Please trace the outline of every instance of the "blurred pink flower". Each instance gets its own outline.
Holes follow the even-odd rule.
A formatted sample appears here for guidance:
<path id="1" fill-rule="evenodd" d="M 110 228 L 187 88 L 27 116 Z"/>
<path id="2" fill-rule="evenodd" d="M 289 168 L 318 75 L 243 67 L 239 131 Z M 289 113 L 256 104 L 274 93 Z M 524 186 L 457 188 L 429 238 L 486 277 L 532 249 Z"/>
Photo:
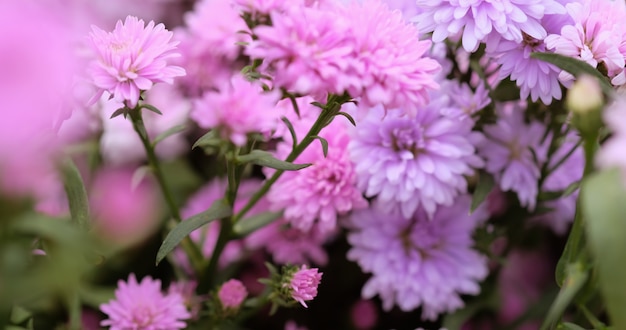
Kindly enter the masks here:
<path id="1" fill-rule="evenodd" d="M 128 282 L 120 280 L 115 293 L 115 299 L 101 305 L 99 309 L 109 317 L 101 322 L 100 326 L 110 326 L 110 330 L 146 329 L 157 330 L 176 330 L 185 328 L 187 324 L 183 320 L 188 319 L 190 315 L 185 306 L 182 297 L 176 293 L 162 294 L 161 289 L 161 281 L 146 276 L 139 284 L 134 274 L 130 274 Z"/>
<path id="2" fill-rule="evenodd" d="M 286 322 L 284 330 L 308 330 L 308 328 L 303 326 L 299 326 L 295 321 L 291 320 L 287 322 Z"/>
<path id="3" fill-rule="evenodd" d="M 144 21 L 129 15 L 124 22 L 118 21 L 113 32 L 106 32 L 93 25 L 90 37 L 91 47 L 95 54 L 95 58 L 91 64 L 91 75 L 94 83 L 100 90 L 98 94 L 94 99 L 98 99 L 104 91 L 110 92 L 116 101 L 125 102 L 131 109 L 137 105 L 141 92 L 148 90 L 156 83 L 160 82 L 173 83 L 173 78 L 185 75 L 185 70 L 180 67 L 168 65 L 168 60 L 179 55 L 176 49 L 178 42 L 170 41 L 173 33 L 167 30 L 162 23 L 157 25 L 151 20 L 146 27 Z"/>
<path id="4" fill-rule="evenodd" d="M 351 307 L 351 316 L 352 322 L 354 326 L 357 330 L 364 330 L 373 329 L 376 325 L 378 321 L 378 309 L 375 303 L 371 300 L 359 300 Z"/>
<path id="5" fill-rule="evenodd" d="M 246 288 L 240 280 L 232 279 L 222 284 L 223 285 L 219 288 L 218 295 L 219 299 L 222 305 L 226 309 L 235 309 L 239 307 L 244 301 L 248 294 Z"/>
<path id="6" fill-rule="evenodd" d="M 318 290 L 318 286 L 321 280 L 323 273 L 319 273 L 317 268 L 310 269 L 303 264 L 300 269 L 293 274 L 290 280 L 290 283 L 285 285 L 292 289 L 291 295 L 293 299 L 300 303 L 300 304 L 306 308 L 309 306 L 304 302 L 312 300 L 317 296 Z"/>

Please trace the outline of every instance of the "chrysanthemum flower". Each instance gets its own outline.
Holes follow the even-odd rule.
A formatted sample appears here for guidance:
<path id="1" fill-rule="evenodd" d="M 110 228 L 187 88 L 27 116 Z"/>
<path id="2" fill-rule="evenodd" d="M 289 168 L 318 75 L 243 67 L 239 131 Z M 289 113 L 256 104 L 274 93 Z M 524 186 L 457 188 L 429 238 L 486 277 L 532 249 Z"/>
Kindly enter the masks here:
<path id="1" fill-rule="evenodd" d="M 120 280 L 115 293 L 116 299 L 100 306 L 100 310 L 109 317 L 102 321 L 100 326 L 109 326 L 111 330 L 141 329 L 150 330 L 174 330 L 186 328 L 184 320 L 189 318 L 190 314 L 186 308 L 181 295 L 176 293 L 162 294 L 160 280 L 154 280 L 148 276 L 138 283 L 135 275 L 131 274 L 127 282 Z"/>
<path id="2" fill-rule="evenodd" d="M 420 12 L 414 19 L 420 32 L 433 32 L 433 42 L 441 42 L 447 37 L 462 33 L 462 47 L 469 52 L 475 51 L 480 43 L 491 33 L 497 33 L 506 39 L 518 42 L 522 41 L 524 33 L 536 39 L 542 40 L 547 34 L 540 21 L 544 15 L 566 12 L 564 7 L 555 0 L 473 0 L 468 1 L 456 0 L 416 0 Z"/>
<path id="3" fill-rule="evenodd" d="M 573 20 L 573 24 L 565 25 L 558 34 L 552 34 L 546 37 L 545 42 L 547 48 L 561 54 L 581 59 L 594 67 L 602 64 L 610 78 L 617 78 L 616 82 L 625 83 L 626 79 L 623 74 L 625 64 L 626 48 L 626 29 L 623 23 L 626 19 L 626 4 L 622 1 L 600 0 L 584 0 L 566 4 L 567 11 Z M 621 74 L 621 78 L 615 77 Z"/>
<path id="4" fill-rule="evenodd" d="M 546 145 L 542 139 L 546 129 L 544 125 L 538 122 L 525 123 L 522 109 L 518 109 L 514 105 L 499 112 L 499 117 L 497 123 L 493 125 L 486 125 L 483 132 L 487 138 L 478 147 L 480 153 L 486 160 L 485 170 L 494 175 L 499 187 L 504 191 L 513 191 L 517 193 L 521 205 L 533 210 L 536 204 L 536 199 L 538 191 L 538 183 L 541 167 L 546 158 Z"/>
<path id="5" fill-rule="evenodd" d="M 247 297 L 248 293 L 245 287 L 241 281 L 235 279 L 231 279 L 221 285 L 218 294 L 219 299 L 222 305 L 226 309 L 235 309 L 239 307 Z"/>
<path id="6" fill-rule="evenodd" d="M 481 207 L 469 215 L 470 196 L 464 195 L 456 199 L 452 206 L 438 208 L 432 220 L 421 210 L 409 218 L 384 212 L 376 206 L 369 209 L 355 212 L 350 216 L 348 240 L 351 246 L 347 256 L 349 260 L 357 262 L 363 271 L 372 275 L 363 288 L 362 295 L 364 299 L 369 299 L 378 294 L 382 300 L 384 309 L 389 310 L 396 304 L 402 311 L 410 311 L 422 306 L 422 318 L 433 320 L 441 313 L 451 312 L 464 306 L 460 295 L 477 295 L 481 289 L 478 283 L 488 275 L 487 259 L 472 249 L 473 244 L 472 233 L 478 223 L 488 218 L 487 212 Z"/>
<path id="7" fill-rule="evenodd" d="M 305 301 L 313 300 L 317 295 L 318 291 L 318 287 L 322 277 L 323 273 L 318 272 L 317 268 L 310 269 L 306 266 L 302 264 L 301 268 L 292 274 L 288 284 L 284 284 L 291 289 L 291 297 L 296 301 L 306 308 L 308 307 Z"/>
<path id="8" fill-rule="evenodd" d="M 428 215 L 432 217 L 438 205 L 452 205 L 456 196 L 467 191 L 467 183 L 464 176 L 473 174 L 473 168 L 482 166 L 482 160 L 475 155 L 474 143 L 482 136 L 472 131 L 473 121 L 451 118 L 440 114 L 439 110 L 448 106 L 447 98 L 439 98 L 418 112 L 415 118 L 399 115 L 397 111 L 391 111 L 384 117 L 381 111 L 370 110 L 370 114 L 360 122 L 354 131 L 349 150 L 357 176 L 357 185 L 367 197 L 377 197 L 387 212 L 398 210 L 407 218 L 412 216 L 419 206 L 423 207 Z"/>
<path id="9" fill-rule="evenodd" d="M 315 225 L 323 232 L 329 232 L 335 229 L 338 216 L 345 215 L 351 210 L 366 207 L 367 203 L 356 186 L 356 176 L 347 151 L 349 139 L 344 122 L 337 118 L 333 123 L 324 129 L 320 135 L 328 141 L 328 154 L 324 156 L 322 145 L 316 141 L 311 145 L 296 159 L 296 163 L 310 163 L 312 166 L 296 171 L 285 172 L 271 188 L 268 197 L 272 208 L 277 210 L 284 209 L 284 216 L 294 227 L 307 232 Z M 282 141 L 278 151 L 280 157 L 286 156 L 291 150 L 291 143 Z"/>
<path id="10" fill-rule="evenodd" d="M 484 83 L 479 83 L 474 92 L 469 85 L 453 80 L 447 80 L 442 83 L 442 92 L 446 94 L 450 99 L 451 102 L 450 106 L 441 109 L 441 113 L 449 117 L 461 120 L 469 119 L 473 115 L 480 110 L 484 108 L 491 103 L 491 99 L 489 96 L 489 90 L 486 89 Z"/>
<path id="11" fill-rule="evenodd" d="M 224 83 L 219 87 L 219 91 L 210 91 L 205 93 L 201 99 L 195 101 L 190 117 L 203 128 L 218 130 L 223 138 L 231 141 L 238 146 L 242 146 L 247 142 L 248 134 L 258 132 L 267 135 L 279 124 L 279 114 L 275 109 L 276 104 L 280 97 L 279 92 L 263 92 L 262 86 L 246 80 L 242 75 L 236 75 L 228 82 Z"/>
<path id="12" fill-rule="evenodd" d="M 104 91 L 110 92 L 118 102 L 126 102 L 129 107 L 133 108 L 137 105 L 141 92 L 149 89 L 156 83 L 162 82 L 173 83 L 173 78 L 185 75 L 185 70 L 180 67 L 168 65 L 168 60 L 179 55 L 176 50 L 177 42 L 171 41 L 172 33 L 165 29 L 163 24 L 155 25 L 151 20 L 146 27 L 144 21 L 129 15 L 124 22 L 118 21 L 113 32 L 106 32 L 93 25 L 89 40 L 96 57 L 92 63 L 90 73 L 94 83 L 101 91 L 94 99 L 98 100 Z"/>

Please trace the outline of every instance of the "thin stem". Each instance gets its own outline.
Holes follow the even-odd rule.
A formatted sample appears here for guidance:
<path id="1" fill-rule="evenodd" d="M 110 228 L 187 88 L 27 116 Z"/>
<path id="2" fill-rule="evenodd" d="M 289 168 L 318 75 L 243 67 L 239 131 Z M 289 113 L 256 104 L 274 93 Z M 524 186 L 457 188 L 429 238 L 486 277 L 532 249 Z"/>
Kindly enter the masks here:
<path id="1" fill-rule="evenodd" d="M 595 329 L 603 329 L 607 326 L 606 325 L 595 317 L 595 316 L 586 306 L 582 304 L 578 304 L 577 306 L 579 310 L 583 313 L 585 317 L 590 323 L 593 327 Z"/>
<path id="2" fill-rule="evenodd" d="M 158 159 L 155 153 L 154 147 L 151 142 L 144 124 L 140 108 L 135 108 L 129 112 L 133 126 L 141 141 L 147 154 L 148 162 L 156 178 L 163 195 L 169 208 L 171 215 L 178 224 L 182 221 L 179 209 L 173 197 L 170 189 L 166 181 Z M 188 236 L 180 243 L 190 260 L 190 262 L 196 273 L 198 275 L 202 269 L 203 258 L 202 254 L 197 247 Z"/>
<path id="3" fill-rule="evenodd" d="M 550 175 L 553 172 L 565 162 L 578 148 L 582 143 L 582 141 L 579 141 L 558 161 L 551 167 L 546 170 L 546 176 Z"/>
<path id="4" fill-rule="evenodd" d="M 70 293 L 67 298 L 67 305 L 69 312 L 69 330 L 80 330 L 82 327 L 82 320 L 81 305 L 78 293 Z"/>

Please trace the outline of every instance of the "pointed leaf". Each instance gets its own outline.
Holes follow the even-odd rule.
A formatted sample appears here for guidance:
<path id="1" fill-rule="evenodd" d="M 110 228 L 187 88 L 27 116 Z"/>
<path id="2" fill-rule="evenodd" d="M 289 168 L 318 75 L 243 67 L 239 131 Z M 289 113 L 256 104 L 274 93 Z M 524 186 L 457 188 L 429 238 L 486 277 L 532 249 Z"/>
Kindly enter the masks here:
<path id="1" fill-rule="evenodd" d="M 626 264 L 623 260 L 626 260 L 626 190 L 623 185 L 624 181 L 618 169 L 591 174 L 583 183 L 580 194 L 584 219 L 584 225 L 596 268 L 601 292 L 604 298 L 612 326 L 617 329 L 626 329 L 626 283 Z"/>
<path id="2" fill-rule="evenodd" d="M 470 213 L 474 212 L 484 201 L 492 190 L 495 185 L 495 181 L 493 177 L 486 172 L 481 171 L 479 174 L 478 181 L 472 196 L 472 200 L 470 209 Z"/>
<path id="3" fill-rule="evenodd" d="M 154 106 L 149 104 L 143 104 L 138 108 L 142 109 L 146 109 L 160 115 L 162 115 L 162 112 Z"/>
<path id="4" fill-rule="evenodd" d="M 326 158 L 328 154 L 328 144 L 327 140 L 319 136 L 314 136 L 311 138 L 317 139 L 319 140 L 322 146 L 322 149 L 324 157 Z"/>
<path id="5" fill-rule="evenodd" d="M 213 221 L 232 215 L 232 210 L 224 200 L 217 200 L 212 204 L 208 210 L 195 215 L 177 224 L 168 234 L 159 249 L 156 259 L 156 263 L 157 265 L 186 237 L 195 230 Z"/>
<path id="6" fill-rule="evenodd" d="M 580 263 L 569 264 L 566 270 L 566 277 L 560 290 L 549 311 L 547 316 L 542 325 L 541 329 L 549 329 L 551 325 L 555 324 L 562 316 L 564 312 L 573 300 L 576 295 L 585 284 L 588 278 L 588 271 L 585 266 Z"/>
<path id="7" fill-rule="evenodd" d="M 284 212 L 268 212 L 270 211 L 251 216 L 243 219 L 237 222 L 233 227 L 234 233 L 240 237 L 243 237 L 271 223 L 282 216 Z"/>
<path id="8" fill-rule="evenodd" d="M 531 57 L 553 64 L 563 70 L 577 77 L 583 74 L 590 75 L 597 78 L 603 91 L 609 95 L 613 92 L 613 88 L 605 76 L 604 76 L 596 69 L 587 63 L 583 61 L 571 57 L 553 53 L 532 53 Z"/>
<path id="9" fill-rule="evenodd" d="M 258 150 L 254 150 L 247 155 L 239 156 L 238 155 L 237 160 L 241 163 L 248 163 L 250 162 L 254 164 L 279 170 L 283 170 L 288 171 L 299 170 L 310 166 L 313 164 L 296 164 L 280 160 L 276 158 L 270 153 L 266 151 Z"/>
<path id="10" fill-rule="evenodd" d="M 297 136 L 294 128 L 291 122 L 290 122 L 288 118 L 283 116 L 281 119 L 284 122 L 288 129 L 291 135 L 292 139 L 292 150 L 296 150 L 295 149 L 298 143 Z"/>
<path id="11" fill-rule="evenodd" d="M 157 144 L 168 137 L 175 134 L 182 132 L 186 129 L 186 125 L 184 124 L 180 124 L 182 125 L 177 125 L 173 127 L 158 135 L 152 143 L 153 147 L 156 147 Z"/>
<path id="12" fill-rule="evenodd" d="M 90 219 L 89 202 L 82 177 L 78 169 L 72 160 L 70 158 L 63 164 L 62 171 L 64 186 L 68 199 L 70 211 L 73 223 L 83 230 L 88 230 L 90 226 Z"/>
<path id="13" fill-rule="evenodd" d="M 353 117 L 349 114 L 345 112 L 338 112 L 337 115 L 339 115 L 343 116 L 349 120 L 352 125 L 356 127 L 357 126 L 356 122 Z"/>
<path id="14" fill-rule="evenodd" d="M 127 107 L 123 107 L 118 109 L 111 115 L 112 116 L 108 119 L 111 119 L 123 114 L 125 118 L 129 110 Z"/>
<path id="15" fill-rule="evenodd" d="M 222 142 L 217 133 L 215 130 L 211 130 L 201 137 L 193 144 L 192 149 L 194 149 L 197 147 L 203 147 L 201 148 L 210 147 L 218 147 L 221 143 Z"/>
<path id="16" fill-rule="evenodd" d="M 578 181 L 573 182 L 564 189 L 563 193 L 563 197 L 567 197 L 571 195 L 579 189 L 581 184 L 581 180 L 576 180 Z"/>

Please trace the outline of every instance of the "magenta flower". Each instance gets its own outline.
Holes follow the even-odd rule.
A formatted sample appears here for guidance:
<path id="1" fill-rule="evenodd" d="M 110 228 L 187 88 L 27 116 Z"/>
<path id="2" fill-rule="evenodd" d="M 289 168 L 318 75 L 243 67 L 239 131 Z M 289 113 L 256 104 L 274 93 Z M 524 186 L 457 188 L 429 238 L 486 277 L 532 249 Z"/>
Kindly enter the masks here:
<path id="1" fill-rule="evenodd" d="M 220 301 L 222 305 L 225 309 L 237 309 L 244 301 L 248 294 L 247 290 L 241 281 L 234 279 L 230 279 L 221 286 L 218 292 L 218 296 Z"/>
<path id="2" fill-rule="evenodd" d="M 347 258 L 358 263 L 363 272 L 373 274 L 362 289 L 362 297 L 367 300 L 377 295 L 381 298 L 384 310 L 389 310 L 396 304 L 402 311 L 411 311 L 421 306 L 423 319 L 435 320 L 438 314 L 455 311 L 464 305 L 461 295 L 477 295 L 480 291 L 479 281 L 483 280 L 488 274 L 487 259 L 472 248 L 474 244 L 472 234 L 477 225 L 489 217 L 483 206 L 469 215 L 471 197 L 464 194 L 455 200 L 451 207 L 439 207 L 431 221 L 422 208 L 410 218 L 388 213 L 380 209 L 378 204 L 369 209 L 355 212 L 350 216 L 348 240 L 351 246 Z"/>
<path id="3" fill-rule="evenodd" d="M 242 75 L 236 75 L 228 82 L 219 87 L 219 91 L 210 91 L 205 93 L 203 97 L 195 102 L 190 117 L 203 128 L 219 130 L 222 138 L 228 139 L 238 146 L 242 146 L 247 142 L 248 134 L 258 132 L 268 136 L 272 130 L 276 128 L 280 120 L 279 113 L 274 109 L 280 97 L 279 92 L 263 92 L 262 87 L 245 79 Z"/>
<path id="4" fill-rule="evenodd" d="M 504 191 L 513 191 L 517 193 L 521 205 L 531 210 L 535 208 L 541 166 L 546 159 L 547 150 L 545 141 L 541 141 L 546 129 L 544 125 L 536 121 L 529 123 L 524 122 L 523 110 L 514 104 L 506 104 L 499 112 L 500 116 L 496 124 L 484 126 L 484 133 L 487 138 L 478 148 L 480 153 L 486 160 L 485 170 L 494 175 L 499 187 Z"/>
<path id="5" fill-rule="evenodd" d="M 151 20 L 146 27 L 144 21 L 129 15 L 124 22 L 118 21 L 113 32 L 106 32 L 93 25 L 90 35 L 91 45 L 96 57 L 92 62 L 90 71 L 94 84 L 100 89 L 99 93 L 94 99 L 98 99 L 105 90 L 113 95 L 115 100 L 126 103 L 129 107 L 133 108 L 137 105 L 141 92 L 148 90 L 156 83 L 162 82 L 173 83 L 173 78 L 185 75 L 185 70 L 180 67 L 168 65 L 168 60 L 179 55 L 176 51 L 177 42 L 171 41 L 172 33 L 165 29 L 163 24 L 155 25 Z"/>
<path id="6" fill-rule="evenodd" d="M 300 269 L 293 274 L 290 280 L 289 284 L 284 284 L 292 290 L 291 293 L 292 298 L 306 308 L 308 307 L 305 301 L 313 300 L 317 295 L 318 291 L 318 287 L 322 277 L 323 273 L 318 272 L 317 268 L 308 269 L 306 265 L 302 265 Z"/>
<path id="7" fill-rule="evenodd" d="M 417 0 L 417 6 L 420 12 L 414 19 L 420 32 L 433 32 L 432 38 L 434 42 L 442 42 L 445 38 L 462 33 L 462 47 L 469 52 L 474 52 L 485 38 L 492 33 L 497 33 L 507 40 L 521 42 L 524 33 L 536 39 L 542 40 L 547 34 L 541 23 L 543 16 L 547 14 L 565 13 L 564 7 L 555 0 L 472 0 L 468 1 L 456 0 Z"/>
<path id="8" fill-rule="evenodd" d="M 482 160 L 476 156 L 474 144 L 483 137 L 479 133 L 471 131 L 474 124 L 472 120 L 460 120 L 441 115 L 439 111 L 449 106 L 446 98 L 437 98 L 418 112 L 415 118 L 400 115 L 398 111 L 389 111 L 384 118 L 381 111 L 369 110 L 370 114 L 359 123 L 354 131 L 349 150 L 357 176 L 357 185 L 367 197 L 376 197 L 387 212 L 399 211 L 408 219 L 421 206 L 430 217 L 434 214 L 438 206 L 450 206 L 458 195 L 467 192 L 467 182 L 464 176 L 474 174 L 474 168 L 482 166 Z"/>
<path id="9" fill-rule="evenodd" d="M 148 330 L 178 330 L 186 327 L 184 320 L 191 316 L 185 306 L 182 296 L 176 293 L 162 294 L 160 280 L 155 280 L 146 276 L 139 284 L 134 274 L 130 274 L 128 282 L 120 280 L 115 293 L 116 299 L 100 306 L 100 310 L 107 315 L 108 319 L 103 320 L 99 325 L 104 326 L 110 326 L 111 330 L 143 329 Z"/>

